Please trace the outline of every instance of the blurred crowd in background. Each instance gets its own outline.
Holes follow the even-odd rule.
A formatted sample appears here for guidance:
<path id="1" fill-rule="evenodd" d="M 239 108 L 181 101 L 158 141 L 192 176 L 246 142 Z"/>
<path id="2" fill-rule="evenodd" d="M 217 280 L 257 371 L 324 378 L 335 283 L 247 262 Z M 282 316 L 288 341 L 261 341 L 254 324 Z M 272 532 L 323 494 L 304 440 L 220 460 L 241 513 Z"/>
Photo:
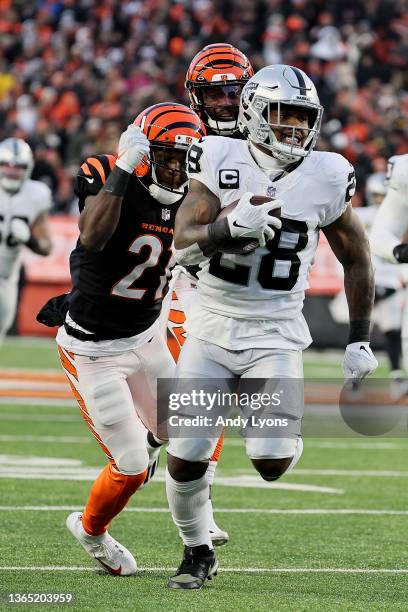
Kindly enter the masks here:
<path id="1" fill-rule="evenodd" d="M 34 149 L 36 162 L 33 177 L 47 182 L 54 193 L 54 213 L 72 212 L 75 208 L 72 185 L 78 166 L 87 155 L 101 153 L 114 153 L 121 132 L 142 109 L 154 103 L 170 100 L 188 103 L 183 81 L 190 60 L 205 44 L 228 41 L 247 54 L 256 71 L 265 65 L 275 63 L 293 64 L 305 70 L 314 81 L 325 109 L 324 122 L 318 148 L 342 153 L 355 165 L 358 183 L 355 205 L 364 204 L 364 184 L 369 173 L 384 170 L 388 156 L 407 152 L 408 120 L 408 4 L 403 0 L 222 0 L 0 0 L 0 140 L 12 135 L 26 139 Z"/>

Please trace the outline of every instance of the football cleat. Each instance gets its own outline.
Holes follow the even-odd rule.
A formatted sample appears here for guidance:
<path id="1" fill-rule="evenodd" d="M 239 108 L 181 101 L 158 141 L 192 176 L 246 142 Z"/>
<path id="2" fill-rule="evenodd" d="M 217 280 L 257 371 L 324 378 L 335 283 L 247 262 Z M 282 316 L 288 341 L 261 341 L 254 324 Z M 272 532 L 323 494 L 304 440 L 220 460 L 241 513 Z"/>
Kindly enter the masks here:
<path id="1" fill-rule="evenodd" d="M 214 519 L 213 513 L 213 509 L 211 499 L 209 499 L 207 503 L 207 508 L 209 523 L 209 530 L 212 543 L 215 546 L 222 546 L 226 544 L 229 540 L 229 533 L 219 528 Z"/>
<path id="2" fill-rule="evenodd" d="M 137 564 L 132 554 L 126 548 L 121 545 L 107 532 L 98 536 L 89 535 L 84 529 L 82 523 L 82 514 L 79 512 L 73 512 L 68 517 L 66 521 L 66 526 L 86 551 L 100 566 L 106 572 L 112 575 L 128 576 L 136 574 Z"/>
<path id="3" fill-rule="evenodd" d="M 168 583 L 168 587 L 174 589 L 200 589 L 203 585 L 206 579 L 211 580 L 213 576 L 217 575 L 218 567 L 218 562 L 214 550 L 211 550 L 206 544 L 194 547 L 185 546 L 182 561 L 175 575 L 170 578 Z"/>

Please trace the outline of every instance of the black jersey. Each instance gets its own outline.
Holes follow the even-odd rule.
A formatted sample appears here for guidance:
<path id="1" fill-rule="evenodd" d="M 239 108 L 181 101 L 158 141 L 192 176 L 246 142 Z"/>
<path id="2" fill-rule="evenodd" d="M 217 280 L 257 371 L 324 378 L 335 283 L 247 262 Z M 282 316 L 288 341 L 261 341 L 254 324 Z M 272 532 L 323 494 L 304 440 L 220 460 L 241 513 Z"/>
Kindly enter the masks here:
<path id="1" fill-rule="evenodd" d="M 167 290 L 170 271 L 174 264 L 171 249 L 176 212 L 181 202 L 167 206 L 161 204 L 154 199 L 136 176 L 132 174 L 122 202 L 121 213 L 117 228 L 101 252 L 93 252 L 84 248 L 79 239 L 70 259 L 73 288 L 70 299 L 69 315 L 80 326 L 94 333 L 98 340 L 128 337 L 141 333 L 154 323 L 160 313 L 162 300 Z M 82 212 L 87 196 L 98 194 L 114 166 L 115 157 L 107 155 L 98 155 L 87 159 L 76 177 L 75 192 L 79 198 L 79 207 Z"/>

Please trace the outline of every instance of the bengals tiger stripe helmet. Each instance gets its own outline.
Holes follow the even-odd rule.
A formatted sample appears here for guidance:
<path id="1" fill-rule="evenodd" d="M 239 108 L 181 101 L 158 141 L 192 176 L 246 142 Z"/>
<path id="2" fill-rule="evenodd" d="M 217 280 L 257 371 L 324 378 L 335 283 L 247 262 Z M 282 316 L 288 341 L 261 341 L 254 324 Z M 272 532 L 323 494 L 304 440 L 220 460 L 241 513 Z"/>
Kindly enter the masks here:
<path id="1" fill-rule="evenodd" d="M 206 45 L 191 61 L 186 77 L 185 85 L 188 91 L 192 107 L 215 135 L 230 135 L 238 130 L 238 117 L 240 94 L 245 83 L 253 76 L 254 72 L 248 58 L 240 51 L 228 43 Z"/>
<path id="2" fill-rule="evenodd" d="M 136 173 L 139 178 L 145 177 L 143 183 L 155 198 L 164 203 L 170 204 L 180 199 L 187 191 L 186 159 L 188 148 L 206 134 L 205 127 L 203 123 L 196 113 L 185 105 L 169 102 L 152 105 L 140 113 L 134 120 L 134 124 L 140 127 L 150 142 L 150 150 L 149 157 L 142 161 L 136 169 Z"/>

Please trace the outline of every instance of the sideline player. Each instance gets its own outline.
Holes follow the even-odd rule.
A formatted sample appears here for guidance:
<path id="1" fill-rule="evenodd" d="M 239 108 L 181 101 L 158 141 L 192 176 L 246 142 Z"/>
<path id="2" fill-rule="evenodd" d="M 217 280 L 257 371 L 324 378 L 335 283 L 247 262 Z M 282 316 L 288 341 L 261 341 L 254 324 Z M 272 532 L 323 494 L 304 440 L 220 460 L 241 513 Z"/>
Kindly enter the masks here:
<path id="1" fill-rule="evenodd" d="M 112 519 L 121 511 L 138 488 L 145 482 L 149 458 L 146 446 L 146 429 L 156 431 L 156 378 L 174 376 L 174 362 L 158 325 L 162 301 L 174 261 L 171 250 L 175 214 L 187 188 L 185 164 L 188 147 L 204 134 L 204 125 L 192 110 L 180 104 L 162 103 L 153 106 L 142 112 L 120 137 L 117 159 L 111 155 L 98 155 L 87 159 L 78 173 L 75 187 L 81 213 L 79 218 L 80 238 L 70 260 L 73 287 L 64 324 L 58 331 L 57 340 L 61 362 L 87 425 L 106 454 L 109 462 L 93 484 L 83 513 L 74 512 L 67 518 L 67 526 L 88 553 L 110 574 L 134 575 L 137 563 L 131 553 L 108 534 L 107 529 Z"/>
<path id="2" fill-rule="evenodd" d="M 374 220 L 371 233 L 370 240 L 373 253 L 377 256 L 393 263 L 408 264 L 408 238 L 407 234 L 408 226 L 408 154 L 391 157 L 388 162 L 387 181 L 387 192 Z M 402 327 L 402 352 L 404 369 L 408 372 L 408 303 L 405 299 Z"/>
<path id="3" fill-rule="evenodd" d="M 375 278 L 375 297 L 372 318 L 384 336 L 386 350 L 390 366 L 390 394 L 396 400 L 405 392 L 406 384 L 404 380 L 404 374 L 401 370 L 401 330 L 403 306 L 403 282 L 402 273 L 408 266 L 403 270 L 396 263 L 392 263 L 373 255 L 373 263 Z M 371 231 L 374 219 L 386 194 L 385 173 L 378 172 L 368 176 L 366 183 L 365 192 L 367 206 L 354 208 L 362 223 L 367 233 Z M 330 304 L 330 310 L 334 319 L 341 323 L 346 323 L 348 319 L 348 311 L 345 293 L 341 291 Z"/>
<path id="4" fill-rule="evenodd" d="M 313 151 L 320 127 L 322 110 L 314 85 L 304 72 L 291 66 L 277 65 L 261 69 L 244 87 L 241 99 L 239 119 L 246 142 L 209 136 L 190 148 L 188 169 L 190 180 L 189 192 L 177 214 L 175 232 L 175 253 L 177 261 L 183 265 L 200 264 L 197 304 L 187 322 L 187 339 L 182 349 L 176 371 L 178 379 L 266 379 L 265 390 L 273 388 L 274 380 L 283 378 L 302 379 L 302 350 L 310 344 L 310 334 L 301 311 L 310 267 L 316 250 L 320 227 L 324 231 L 334 252 L 344 267 L 345 284 L 350 313 L 350 335 L 343 362 L 345 377 L 362 378 L 376 369 L 377 362 L 369 347 L 369 330 L 374 288 L 369 248 L 362 228 L 350 204 L 354 188 L 354 172 L 349 163 L 339 154 Z M 205 476 L 208 460 L 214 449 L 219 428 L 214 428 L 213 434 L 190 439 L 170 437 L 166 481 L 168 499 L 174 522 L 182 534 L 185 547 L 181 565 L 169 582 L 169 588 L 200 588 L 205 580 L 216 573 L 218 564 L 208 533 L 208 522 L 205 506 L 208 495 L 208 484 Z M 274 481 L 298 463 L 303 448 L 300 427 L 302 407 L 299 401 L 291 406 L 290 422 L 293 435 L 281 438 L 246 436 L 246 450 L 254 466 L 265 480 Z M 224 254 L 219 251 L 228 240 L 242 238 L 258 239 L 260 247 L 246 256 Z M 251 195 L 276 197 L 276 201 L 258 206 L 249 203 Z M 216 220 L 221 208 L 237 200 L 239 205 L 223 219 Z M 281 220 L 269 216 L 268 211 L 279 206 L 282 210 Z M 277 410 L 271 407 L 263 416 L 279 416 Z"/>
<path id="5" fill-rule="evenodd" d="M 0 344 L 13 322 L 17 305 L 18 283 L 21 264 L 22 246 L 26 246 L 39 255 L 46 256 L 51 253 L 52 246 L 48 218 L 48 212 L 51 207 L 51 192 L 47 185 L 39 181 L 29 179 L 34 165 L 33 155 L 30 147 L 23 139 L 9 138 L 0 143 Z"/>
<path id="6" fill-rule="evenodd" d="M 216 135 L 242 139 L 243 135 L 238 128 L 239 101 L 243 87 L 253 74 L 253 69 L 248 59 L 241 51 L 226 43 L 217 43 L 206 46 L 195 55 L 191 62 L 186 75 L 185 85 L 188 92 L 192 108 L 205 123 L 207 135 Z M 187 269 L 177 265 L 171 285 L 171 302 L 168 319 L 168 343 L 173 356 L 176 361 L 185 338 L 184 322 L 196 298 L 195 292 L 197 280 L 196 276 L 197 268 L 193 266 Z M 229 539 L 229 534 L 214 522 L 211 498 L 207 504 L 211 538 L 214 545 L 224 545 Z M 206 474 L 210 487 L 210 497 L 216 469 L 221 452 L 224 438 L 223 433 L 210 460 Z"/>

